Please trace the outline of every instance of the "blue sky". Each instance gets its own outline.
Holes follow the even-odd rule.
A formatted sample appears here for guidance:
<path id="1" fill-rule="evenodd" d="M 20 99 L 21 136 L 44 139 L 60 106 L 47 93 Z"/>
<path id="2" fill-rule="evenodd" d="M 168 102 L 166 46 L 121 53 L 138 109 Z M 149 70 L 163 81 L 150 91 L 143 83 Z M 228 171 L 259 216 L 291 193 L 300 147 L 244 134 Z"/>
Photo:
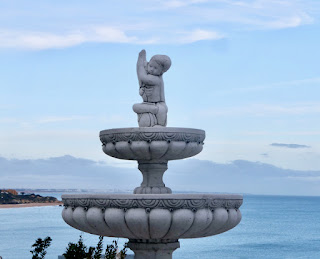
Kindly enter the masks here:
<path id="1" fill-rule="evenodd" d="M 169 109 L 167 126 L 200 128 L 205 130 L 207 135 L 204 150 L 196 158 L 220 163 L 228 163 L 234 160 L 258 161 L 284 168 L 300 170 L 320 170 L 320 68 L 319 33 L 320 1 L 266 1 L 200 1 L 38 1 L 0 1 L 0 156 L 8 158 L 29 159 L 45 158 L 65 155 L 105 161 L 113 165 L 132 166 L 130 162 L 118 161 L 103 154 L 98 136 L 100 129 L 137 126 L 136 117 L 131 108 L 134 103 L 141 102 L 135 68 L 138 52 L 146 48 L 148 60 L 153 54 L 166 54 L 172 58 L 172 67 L 164 76 L 166 100 Z"/>

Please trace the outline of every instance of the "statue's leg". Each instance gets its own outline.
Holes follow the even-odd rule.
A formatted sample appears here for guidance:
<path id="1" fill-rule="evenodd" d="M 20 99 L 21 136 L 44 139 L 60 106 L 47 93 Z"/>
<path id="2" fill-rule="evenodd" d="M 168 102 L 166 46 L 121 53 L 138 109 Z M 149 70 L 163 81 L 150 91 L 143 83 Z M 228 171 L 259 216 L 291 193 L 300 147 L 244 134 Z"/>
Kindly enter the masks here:
<path id="1" fill-rule="evenodd" d="M 140 113 L 142 114 L 138 114 L 138 121 L 139 127 L 152 127 L 157 124 L 157 120 L 154 114 L 150 113 Z"/>
<path id="2" fill-rule="evenodd" d="M 168 109 L 166 104 L 164 103 L 166 102 L 159 102 L 157 103 L 156 104 L 156 105 L 159 109 L 157 115 L 156 113 L 157 123 L 158 125 L 165 126 L 167 125 L 167 115 Z"/>

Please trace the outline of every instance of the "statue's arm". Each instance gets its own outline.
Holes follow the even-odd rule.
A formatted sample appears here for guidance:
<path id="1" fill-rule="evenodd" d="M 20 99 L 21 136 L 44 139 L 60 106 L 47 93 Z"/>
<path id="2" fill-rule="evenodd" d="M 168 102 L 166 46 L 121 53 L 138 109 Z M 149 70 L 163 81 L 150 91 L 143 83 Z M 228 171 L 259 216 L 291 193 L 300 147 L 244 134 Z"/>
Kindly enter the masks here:
<path id="1" fill-rule="evenodd" d="M 140 52 L 138 57 L 137 66 L 137 71 L 138 77 L 139 79 L 139 74 L 141 69 L 144 69 L 146 72 L 146 68 L 145 70 L 144 68 L 146 61 L 146 52 L 147 51 L 143 50 L 141 51 Z"/>
<path id="2" fill-rule="evenodd" d="M 141 83 L 141 82 L 147 85 L 158 85 L 160 82 L 160 77 L 148 74 L 147 75 L 146 64 L 146 54 L 145 50 L 142 50 L 139 54 L 138 60 L 137 63 L 137 74 L 139 82 Z"/>

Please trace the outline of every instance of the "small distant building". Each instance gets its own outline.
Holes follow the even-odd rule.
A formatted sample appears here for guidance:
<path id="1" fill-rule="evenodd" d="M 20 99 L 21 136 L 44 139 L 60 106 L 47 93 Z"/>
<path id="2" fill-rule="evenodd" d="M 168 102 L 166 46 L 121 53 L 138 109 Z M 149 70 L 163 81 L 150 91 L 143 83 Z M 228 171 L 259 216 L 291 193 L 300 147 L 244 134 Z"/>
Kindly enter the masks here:
<path id="1" fill-rule="evenodd" d="M 16 190 L 12 189 L 3 189 L 5 190 L 0 190 L 1 193 L 9 193 L 14 195 L 18 195 L 18 192 Z"/>

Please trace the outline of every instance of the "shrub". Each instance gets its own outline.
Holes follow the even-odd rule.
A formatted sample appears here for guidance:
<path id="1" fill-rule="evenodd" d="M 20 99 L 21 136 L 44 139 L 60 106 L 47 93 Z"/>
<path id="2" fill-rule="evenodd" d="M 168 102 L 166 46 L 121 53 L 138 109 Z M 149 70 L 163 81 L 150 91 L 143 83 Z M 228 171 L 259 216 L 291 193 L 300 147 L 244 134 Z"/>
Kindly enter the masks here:
<path id="1" fill-rule="evenodd" d="M 115 259 L 118 251 L 118 245 L 116 240 L 113 240 L 111 245 L 107 245 L 107 246 L 105 254 L 105 258 L 108 259 Z M 119 251 L 120 259 L 125 259 L 127 250 L 127 243 L 125 243 L 123 248 L 120 252 Z"/>
<path id="2" fill-rule="evenodd" d="M 100 236 L 96 247 L 87 247 L 83 242 L 82 234 L 81 234 L 77 243 L 69 243 L 66 249 L 66 252 L 62 255 L 67 259 L 101 259 L 103 250 L 103 236 Z M 33 254 L 32 259 L 43 259 L 47 253 L 46 250 L 50 245 L 52 240 L 50 237 L 47 237 L 43 240 L 39 237 L 32 246 L 35 249 L 30 251 Z M 120 259 L 124 259 L 126 256 L 127 248 L 127 244 L 126 242 L 122 250 L 118 254 L 118 245 L 116 240 L 113 240 L 111 244 L 107 246 L 104 257 L 102 258 L 111 259 L 115 259 L 117 255 L 120 256 Z"/>
<path id="3" fill-rule="evenodd" d="M 86 247 L 83 242 L 83 241 L 81 234 L 78 243 L 69 243 L 66 252 L 62 255 L 64 255 L 65 259 L 101 259 L 102 255 L 103 247 L 103 236 L 99 236 L 99 241 L 96 246 L 97 247 Z M 107 245 L 107 247 L 105 253 L 104 258 L 109 259 L 115 259 L 117 255 L 118 251 L 118 245 L 116 240 L 113 240 L 111 245 Z M 126 255 L 127 247 L 127 242 L 124 246 L 124 248 L 120 251 L 119 256 L 120 254 L 120 259 L 124 259 Z"/>
<path id="4" fill-rule="evenodd" d="M 46 250 L 50 245 L 52 240 L 50 237 L 46 237 L 45 239 L 38 238 L 34 244 L 31 246 L 35 248 L 29 252 L 32 253 L 32 259 L 43 259 L 47 253 Z"/>
<path id="5" fill-rule="evenodd" d="M 95 259 L 100 259 L 102 254 L 103 249 L 103 245 L 102 240 L 103 242 L 103 236 L 99 236 L 99 241 L 95 249 L 94 250 L 92 258 Z"/>
<path id="6" fill-rule="evenodd" d="M 65 258 L 66 259 L 78 258 L 79 259 L 87 259 L 87 258 L 91 259 L 91 255 L 88 253 L 92 252 L 92 249 L 88 249 L 84 244 L 83 241 L 82 236 L 81 234 L 78 243 L 69 243 L 67 248 L 66 253 L 63 254 Z"/>

